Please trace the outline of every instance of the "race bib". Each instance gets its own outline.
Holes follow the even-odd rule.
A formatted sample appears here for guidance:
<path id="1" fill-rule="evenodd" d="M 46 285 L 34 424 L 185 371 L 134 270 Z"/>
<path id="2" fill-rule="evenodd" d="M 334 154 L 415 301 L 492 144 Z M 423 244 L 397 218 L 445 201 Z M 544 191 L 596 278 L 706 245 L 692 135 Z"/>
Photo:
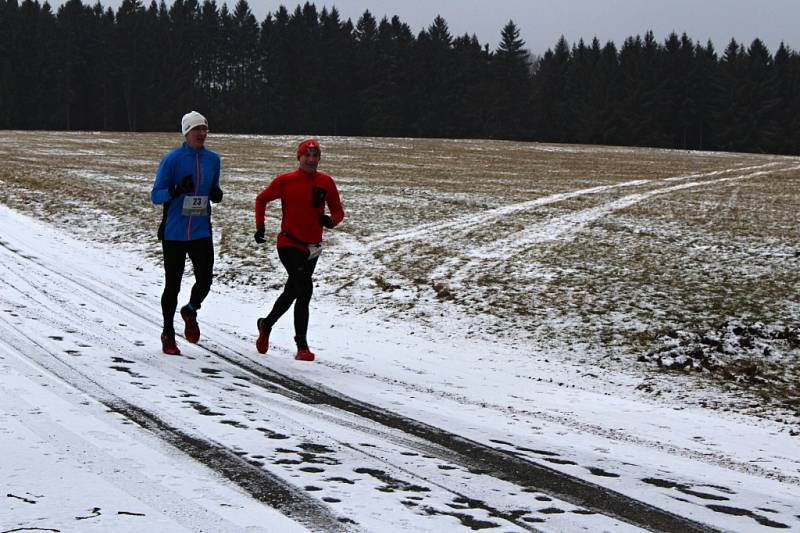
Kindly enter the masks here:
<path id="1" fill-rule="evenodd" d="M 309 255 L 308 260 L 316 259 L 321 253 L 323 246 L 321 242 L 316 244 L 309 244 L 308 247 L 309 251 Z"/>
<path id="2" fill-rule="evenodd" d="M 208 214 L 207 208 L 208 204 L 208 196 L 190 196 L 186 195 L 184 199 L 182 211 L 183 215 L 188 216 L 207 216 Z"/>

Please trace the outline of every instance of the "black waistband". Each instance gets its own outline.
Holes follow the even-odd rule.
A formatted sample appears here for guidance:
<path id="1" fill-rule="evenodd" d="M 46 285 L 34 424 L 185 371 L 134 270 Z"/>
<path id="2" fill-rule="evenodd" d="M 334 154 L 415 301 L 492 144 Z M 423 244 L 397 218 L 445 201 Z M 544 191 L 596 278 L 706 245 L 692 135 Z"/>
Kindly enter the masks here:
<path id="1" fill-rule="evenodd" d="M 293 241 L 306 247 L 314 245 L 318 245 L 322 242 L 311 243 L 303 241 L 293 236 L 283 229 L 280 233 L 288 238 Z"/>

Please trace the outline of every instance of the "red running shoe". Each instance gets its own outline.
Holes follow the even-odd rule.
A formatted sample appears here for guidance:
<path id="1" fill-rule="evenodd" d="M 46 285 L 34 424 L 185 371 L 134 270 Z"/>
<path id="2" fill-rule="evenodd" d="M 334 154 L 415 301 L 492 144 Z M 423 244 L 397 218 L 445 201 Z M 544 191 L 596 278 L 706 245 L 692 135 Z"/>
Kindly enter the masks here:
<path id="1" fill-rule="evenodd" d="M 308 347 L 303 348 L 298 348 L 297 354 L 295 356 L 295 360 L 306 361 L 314 361 L 315 357 L 314 353 L 310 351 Z"/>
<path id="2" fill-rule="evenodd" d="M 162 349 L 163 353 L 170 355 L 180 355 L 181 353 L 176 344 L 174 333 L 162 333 L 161 335 Z"/>
<path id="3" fill-rule="evenodd" d="M 256 342 L 256 348 L 259 354 L 263 354 L 267 353 L 269 345 L 269 335 L 272 330 L 264 325 L 264 319 L 260 317 L 257 321 L 257 326 L 259 333 L 258 338 Z"/>
<path id="4" fill-rule="evenodd" d="M 191 343 L 198 343 L 200 336 L 200 330 L 196 319 L 197 313 L 196 311 L 192 310 L 187 306 L 181 307 L 180 313 L 185 323 L 184 335 L 187 341 Z"/>

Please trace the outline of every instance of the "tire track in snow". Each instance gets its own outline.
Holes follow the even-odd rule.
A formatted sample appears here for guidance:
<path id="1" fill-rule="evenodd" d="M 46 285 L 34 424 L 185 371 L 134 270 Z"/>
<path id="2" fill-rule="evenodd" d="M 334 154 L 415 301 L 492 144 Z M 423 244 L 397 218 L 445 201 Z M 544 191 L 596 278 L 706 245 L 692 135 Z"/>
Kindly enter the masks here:
<path id="1" fill-rule="evenodd" d="M 634 499 L 617 492 L 523 459 L 511 454 L 406 417 L 272 371 L 248 360 L 245 356 L 224 345 L 216 349 L 209 344 L 200 346 L 226 361 L 261 378 L 304 395 L 314 402 L 345 411 L 430 442 L 446 450 L 440 453 L 442 459 L 491 474 L 495 477 L 523 487 L 535 488 L 564 500 L 625 522 L 650 529 L 693 531 L 714 531 L 710 527 Z M 6 323 L 33 348 L 28 353 L 37 364 L 115 411 L 120 413 L 240 486 L 254 497 L 274 507 L 300 523 L 327 531 L 347 530 L 326 508 L 294 487 L 249 463 L 224 446 L 165 421 L 153 412 L 138 406 L 104 387 L 13 324 Z M 30 276 L 33 267 L 48 270 L 50 275 L 91 293 L 108 304 L 120 306 L 113 297 L 99 292 L 86 281 L 74 280 L 68 271 L 55 270 L 0 243 L 0 250 L 19 261 L 21 269 L 6 268 L 10 270 L 23 270 Z M 12 287 L 3 276 L 3 284 Z M 40 300 L 40 304 L 53 305 Z M 137 313 L 125 307 L 129 313 Z"/>
<path id="2" fill-rule="evenodd" d="M 247 530 L 187 498 L 135 468 L 120 465 L 118 459 L 63 424 L 58 418 L 53 418 L 43 411 L 41 401 L 32 403 L 7 390 L 0 382 L 0 413 L 8 413 L 23 427 L 38 437 L 57 456 L 56 461 L 61 462 L 60 455 L 89 458 L 81 462 L 81 468 L 133 497 L 147 507 L 157 510 L 168 520 L 173 522 L 172 526 L 160 523 L 159 517 L 148 516 L 148 520 L 156 519 L 162 527 L 184 526 L 179 531 L 199 531 L 210 528 L 228 533 L 246 533 Z M 38 350 L 37 346 L 30 345 L 0 320 L 0 353 L 5 353 L 4 366 L 9 365 L 30 379 L 35 379 L 42 374 L 42 368 L 27 359 L 17 356 L 22 348 L 27 346 L 32 350 Z M 64 517 L 42 517 L 35 522 L 41 525 L 50 521 L 62 531 L 65 524 L 58 521 Z M 61 381 L 71 391 L 76 389 L 56 376 L 48 376 L 46 380 Z M 96 415 L 101 422 L 107 420 L 104 406 L 97 409 L 103 416 Z M 26 522 L 23 517 L 18 517 L 17 526 Z M 90 405 L 82 394 L 81 404 Z M 22 528 L 18 531 L 32 531 L 36 529 Z M 47 486 L 59 484 L 47 482 Z"/>
<path id="3" fill-rule="evenodd" d="M 477 213 L 469 213 L 445 220 L 419 225 L 412 229 L 373 235 L 366 240 L 343 233 L 337 234 L 336 238 L 347 251 L 342 259 L 359 264 L 365 262 L 370 264 L 374 275 L 386 281 L 406 277 L 397 269 L 393 269 L 377 258 L 375 252 L 385 248 L 390 244 L 395 243 L 399 246 L 390 252 L 391 256 L 403 255 L 406 251 L 411 252 L 415 242 L 431 240 L 439 240 L 439 235 L 447 231 L 447 241 L 453 241 L 482 225 L 486 225 L 515 213 L 580 197 L 604 193 L 618 189 L 658 183 L 663 180 L 641 179 L 617 184 L 600 186 L 551 195 L 515 204 L 503 206 Z M 693 180 L 712 177 L 734 172 L 750 171 L 774 166 L 781 163 L 774 162 L 764 164 L 669 177 L 662 179 L 666 182 Z M 354 282 L 348 282 L 341 286 L 336 292 L 350 286 Z M 432 278 L 447 276 L 434 272 Z"/>
<path id="4" fill-rule="evenodd" d="M 255 499 L 276 509 L 283 514 L 313 530 L 324 531 L 352 531 L 352 527 L 347 526 L 331 513 L 329 508 L 303 491 L 272 474 L 251 464 L 224 445 L 198 435 L 190 429 L 166 422 L 154 412 L 133 403 L 99 383 L 80 369 L 62 359 L 63 355 L 53 351 L 22 327 L 9 321 L 7 317 L 0 315 L 0 331 L 5 342 L 17 351 L 25 354 L 27 358 L 59 379 L 91 397 L 111 410 L 120 414 L 158 437 L 165 442 L 239 486 Z M 0 267 L 8 271 L 0 280 L 4 294 L 8 291 L 18 292 L 28 300 L 32 300 L 40 307 L 29 309 L 33 314 L 40 313 L 43 320 L 48 317 L 41 311 L 53 303 L 30 296 L 8 281 L 19 270 L 30 276 L 38 269 L 46 269 L 52 277 L 58 277 L 82 290 L 94 293 L 93 289 L 27 257 L 10 248 L 4 243 L 0 243 L 0 251 L 6 258 L 10 255 L 18 260 L 22 267 L 17 269 L 10 267 L 5 260 L 0 260 Z M 113 304 L 115 302 L 99 294 L 101 299 Z M 69 330 L 68 324 L 64 323 L 61 330 Z"/>
<path id="5" fill-rule="evenodd" d="M 13 344 L 18 349 L 26 343 L 34 346 L 25 353 L 46 353 L 31 359 L 63 381 L 91 396 L 111 410 L 124 416 L 171 445 L 214 470 L 243 488 L 255 498 L 265 502 L 303 524 L 296 514 L 287 512 L 276 498 L 275 489 L 261 477 L 259 468 L 253 466 L 226 447 L 178 428 L 186 424 L 169 424 L 155 413 L 135 405 L 125 398 L 110 392 L 94 379 L 61 358 L 60 354 L 51 351 L 19 329 L 4 330 L 2 317 L 0 317 L 0 331 L 4 338 L 17 338 Z M 393 421 L 398 416 L 364 404 L 366 411 L 355 408 L 352 400 L 344 396 L 339 397 L 335 392 L 327 392 L 305 383 L 261 367 L 255 363 L 244 363 L 231 356 L 231 348 L 213 345 L 202 346 L 222 359 L 268 383 L 273 383 L 306 397 L 308 402 L 318 408 L 333 407 L 333 415 L 325 417 L 332 421 L 336 419 L 339 424 L 372 434 L 440 459 L 482 472 L 492 472 L 481 458 L 464 457 L 450 449 L 443 448 L 430 439 L 429 432 L 437 432 L 436 428 L 420 425 L 427 428 L 421 438 L 429 443 L 412 443 L 416 435 L 401 423 L 387 425 L 386 420 Z M 377 433 L 361 426 L 357 427 L 339 420 L 334 414 L 340 409 L 386 426 L 390 431 Z M 537 531 L 534 527 L 499 509 L 490 507 L 472 498 L 465 498 L 480 509 L 485 509 L 490 516 L 504 519 L 519 526 L 522 530 Z M 389 438 L 392 428 L 410 434 L 409 440 Z M 345 531 L 325 524 L 321 527 L 315 522 L 307 527 L 324 531 Z M 499 474 L 498 478 L 519 484 L 521 478 L 512 470 L 511 478 Z M 603 500 L 592 501 L 591 507 L 605 505 Z M 456 495 L 464 498 L 457 490 L 439 486 Z M 608 498 L 614 494 L 597 487 Z M 347 446 L 353 451 L 363 454 L 364 451 Z M 563 500 L 582 505 L 568 497 Z M 405 471 L 413 477 L 420 477 L 416 473 Z M 297 407 L 308 413 L 311 408 Z M 278 491 L 277 497 L 282 498 L 286 495 Z M 429 482 L 427 478 L 421 476 L 420 481 Z M 611 517 L 629 521 L 611 514 Z M 301 512 L 300 516 L 306 516 L 308 512 Z M 588 487 L 592 484 L 580 482 Z M 233 353 L 244 358 L 243 354 Z M 371 413 L 371 417 L 362 417 Z M 505 462 L 499 457 L 498 462 Z M 385 464 L 395 466 L 390 462 Z"/>
<path id="6" fill-rule="evenodd" d="M 661 531 L 717 531 L 712 527 L 655 507 L 617 492 L 548 467 L 531 462 L 509 453 L 430 425 L 349 397 L 338 392 L 311 385 L 268 369 L 260 368 L 255 364 L 238 361 L 224 354 L 230 350 L 224 346 L 210 350 L 220 357 L 249 370 L 259 376 L 306 395 L 313 401 L 349 412 L 432 443 L 434 447 L 425 447 L 426 452 L 469 469 L 481 471 L 519 486 L 533 488 L 580 506 L 646 529 Z"/>
<path id="7" fill-rule="evenodd" d="M 115 412 L 119 413 L 191 457 L 210 467 L 237 484 L 257 499 L 264 501 L 299 522 L 295 513 L 286 512 L 285 506 L 294 501 L 279 492 L 280 501 L 275 501 L 275 491 L 270 484 L 258 480 L 260 469 L 252 465 L 229 448 L 218 444 L 212 439 L 203 437 L 178 429 L 186 426 L 186 422 L 167 422 L 162 415 L 137 405 L 128 397 L 116 395 L 109 401 L 105 399 L 108 389 L 97 384 L 97 379 L 87 377 L 84 372 L 51 350 L 50 354 L 56 362 L 36 362 L 60 377 L 58 370 L 46 365 L 59 363 L 65 366 L 78 382 L 89 380 L 89 384 L 84 383 L 78 384 L 68 378 L 63 379 L 85 393 L 89 388 L 95 391 L 92 396 Z M 303 400 L 295 406 L 282 406 L 273 416 L 285 416 L 286 408 L 316 418 L 321 418 L 338 425 L 373 435 L 428 454 L 434 445 L 423 445 L 410 446 L 410 441 L 387 438 L 391 433 L 376 431 L 361 424 L 355 425 L 335 415 L 324 415 L 313 411 L 326 408 L 325 397 L 313 386 L 268 370 L 255 363 L 249 362 L 245 355 L 226 346 L 217 347 L 216 343 L 206 341 L 197 346 L 211 353 L 234 368 L 248 373 L 248 383 L 269 392 L 278 393 L 294 401 Z M 523 530 L 536 531 L 513 514 L 466 496 L 456 490 L 438 483 L 439 488 L 465 500 L 473 501 L 475 509 L 485 510 L 486 516 L 503 519 L 518 526 Z M 36 309 L 31 313 L 41 320 L 46 320 L 50 313 L 43 311 L 53 305 L 44 298 L 38 298 Z M 430 480 L 384 459 L 381 466 L 396 468 L 426 484 L 432 484 Z M 87 299 L 95 308 L 114 301 L 100 297 Z M 340 443 L 349 451 L 377 460 L 371 455 L 346 443 Z M 443 453 L 440 448 L 437 453 L 430 456 L 448 461 L 453 459 L 452 452 Z M 94 289 L 88 289 L 80 283 L 70 280 L 75 287 L 73 291 L 87 291 L 94 294 Z M 70 329 L 67 324 L 55 322 L 54 327 L 60 330 Z M 108 339 L 92 336 L 92 342 L 108 342 Z M 30 288 L 35 295 L 49 297 L 46 293 Z M 337 531 L 328 525 L 319 528 L 324 531 Z M 241 401 L 252 403 L 258 401 L 251 396 Z M 50 273 L 59 274 L 63 278 L 69 278 L 68 272 Z M 247 363 L 240 361 L 235 357 L 230 357 L 232 352 Z M 287 483 L 278 478 L 280 488 Z M 4 277 L 0 283 L 10 286 Z M 2 330 L 2 317 L 0 317 L 0 333 Z M 125 311 L 133 312 L 129 306 Z M 92 332 L 81 332 L 90 336 Z M 341 409 L 349 413 L 354 410 Z M 272 498 L 268 502 L 261 498 Z M 194 393 L 198 392 L 196 388 L 191 388 Z M 27 294 L 16 288 L 20 294 Z M 156 361 L 163 360 L 158 355 Z"/>
<path id="8" fill-rule="evenodd" d="M 432 279 L 458 283 L 463 282 L 476 272 L 490 270 L 507 258 L 511 249 L 527 248 L 549 242 L 569 239 L 588 225 L 616 211 L 630 207 L 655 196 L 703 186 L 709 186 L 744 180 L 775 173 L 799 170 L 800 165 L 776 169 L 758 170 L 745 174 L 722 178 L 684 183 L 669 186 L 626 196 L 598 206 L 556 217 L 493 241 L 485 246 L 465 250 L 466 262 L 459 258 L 450 258 L 432 272 Z M 776 166 L 778 162 L 749 168 L 749 170 Z M 728 170 L 710 174 L 719 174 Z"/>
<path id="9" fill-rule="evenodd" d="M 169 424 L 153 412 L 133 404 L 108 390 L 85 374 L 66 364 L 57 353 L 51 351 L 18 329 L 13 332 L 3 327 L 4 339 L 16 337 L 17 341 L 12 344 L 18 350 L 26 344 L 31 348 L 27 356 L 38 365 L 69 385 L 88 395 L 112 411 L 121 415 L 153 434 L 166 443 L 240 487 L 253 498 L 275 509 L 313 531 L 336 532 L 352 531 L 356 528 L 344 524 L 323 505 L 300 489 L 253 465 L 225 446 L 194 434 L 189 430 Z"/>
<path id="10" fill-rule="evenodd" d="M 493 404 L 486 401 L 477 401 L 463 395 L 442 390 L 435 390 L 405 381 L 399 381 L 395 378 L 386 378 L 362 371 L 354 366 L 323 362 L 322 364 L 339 367 L 348 373 L 357 374 L 396 385 L 401 385 L 410 392 L 428 395 L 438 398 L 445 398 L 461 405 L 493 410 L 500 414 L 512 413 L 518 416 L 546 421 L 613 441 L 628 443 L 666 453 L 683 458 L 689 458 L 696 461 L 748 475 L 752 475 L 800 486 L 800 477 L 789 473 L 776 473 L 751 462 L 741 462 L 727 455 L 705 451 L 701 451 L 636 436 L 620 430 L 579 421 L 572 417 L 564 415 L 518 408 L 508 405 Z"/>
<path id="11" fill-rule="evenodd" d="M 780 163 L 767 163 L 767 164 L 718 170 L 709 172 L 669 177 L 662 180 L 646 179 L 628 181 L 618 184 L 599 186 L 551 195 L 515 204 L 507 205 L 477 213 L 465 214 L 448 220 L 419 225 L 416 229 L 386 234 L 378 234 L 370 238 L 370 242 L 365 245 L 367 249 L 372 250 L 393 242 L 401 241 L 406 242 L 424 240 L 444 231 L 450 231 L 456 234 L 469 232 L 474 230 L 475 226 L 486 224 L 515 213 L 584 196 L 603 193 L 622 188 L 635 187 L 661 181 L 681 181 L 712 177 L 733 172 L 749 171 L 776 165 Z"/>
<path id="12" fill-rule="evenodd" d="M 615 211 L 630 207 L 652 197 L 701 186 L 707 186 L 748 179 L 773 173 L 800 169 L 800 166 L 776 170 L 761 170 L 747 174 L 699 182 L 690 182 L 626 196 L 599 206 L 568 214 L 534 226 L 495 241 L 490 245 L 477 248 L 468 251 L 469 255 L 494 259 L 506 256 L 508 253 L 499 253 L 497 249 L 519 246 L 534 245 L 544 242 L 568 238 L 582 229 L 587 225 Z"/>
<path id="13" fill-rule="evenodd" d="M 109 402 L 102 396 L 108 393 L 108 389 L 98 385 L 97 380 L 86 376 L 84 372 L 71 364 L 70 360 L 63 360 L 59 354 L 51 351 L 50 354 L 55 361 L 51 364 L 66 366 L 67 370 L 80 384 L 72 384 L 78 389 L 85 392 L 89 389 L 103 388 L 91 395 L 111 409 L 125 416 L 183 452 L 214 469 L 222 468 L 221 475 L 240 485 L 258 499 L 261 495 L 252 491 L 264 488 L 265 483 L 249 483 L 250 477 L 259 475 L 260 469 L 249 464 L 238 454 L 208 438 L 198 437 L 193 433 L 178 429 L 186 426 L 186 422 L 169 423 L 155 412 L 136 405 L 126 397 L 116 395 Z M 98 282 L 93 279 L 79 280 L 68 270 L 54 270 L 31 257 L 27 257 L 17 254 L 20 267 L 8 269 L 14 271 L 24 271 L 29 274 L 43 268 L 51 283 L 55 277 L 62 286 L 64 280 L 72 293 L 87 293 L 83 298 L 91 307 L 104 309 L 106 314 L 117 316 L 133 315 L 145 322 L 149 322 L 146 316 L 140 316 L 135 309 L 140 303 L 133 301 L 122 309 L 116 302 L 125 297 L 110 287 L 94 287 Z M 218 353 L 203 344 L 197 345 L 215 355 L 220 359 L 227 362 L 237 369 L 247 371 L 252 377 L 248 382 L 270 392 L 276 392 L 278 388 L 285 389 L 283 395 L 291 399 L 303 398 L 305 404 L 315 404 L 315 408 L 325 408 L 326 404 L 320 400 L 320 392 L 314 386 L 270 371 L 248 360 L 247 356 L 226 346 L 221 347 Z M 487 517 L 505 520 L 518 526 L 523 530 L 535 531 L 535 528 L 521 520 L 514 514 L 472 498 L 466 497 L 456 489 L 437 483 L 438 487 L 465 501 L 471 501 L 473 509 L 485 511 Z M 33 293 L 37 306 L 28 310 L 41 320 L 56 312 L 52 302 L 48 301 L 53 295 L 31 285 L 27 288 Z M 336 421 L 339 425 L 366 432 L 385 439 L 388 433 L 365 430 L 363 425 L 355 426 L 349 425 L 343 420 L 337 417 L 325 416 L 328 421 Z M 427 484 L 432 483 L 424 476 L 407 470 L 383 458 L 382 465 L 403 471 Z M 453 452 L 440 452 L 430 456 L 448 461 L 454 458 Z M 379 459 L 345 443 L 341 444 L 349 449 L 374 460 Z M 67 322 L 54 322 L 53 326 L 61 331 L 70 329 Z M 93 341 L 109 344 L 108 339 L 94 336 L 91 332 L 81 332 L 91 336 Z M 423 444 L 416 447 L 426 453 L 435 445 Z M 250 364 L 243 364 L 229 355 L 232 351 Z M 299 405 L 296 410 L 309 414 L 314 409 Z M 47 361 L 38 361 L 39 365 L 62 377 L 53 369 L 47 367 Z M 282 512 L 286 510 L 277 502 L 273 501 L 269 504 Z M 29 285 L 22 279 L 17 279 L 15 283 L 25 287 Z M 0 283 L 12 287 L 11 283 L 3 276 Z M 388 440 L 407 446 L 408 442 L 395 439 Z M 329 526 L 325 526 L 320 529 L 328 532 L 337 530 Z M 287 512 L 287 516 L 301 522 L 295 515 Z M 0 242 L 0 252 L 9 248 Z M 404 459 L 398 454 L 399 464 L 403 465 Z M 23 295 L 28 295 L 17 288 L 11 288 Z M 610 522 L 617 523 L 617 517 L 612 516 Z M 62 300 L 56 306 L 71 303 Z M 433 515 L 442 513 L 431 508 Z M 341 409 L 349 413 L 353 413 L 352 409 Z M 157 326 L 151 323 L 151 328 L 155 330 Z M 334 412 L 338 410 L 339 406 L 333 406 Z M 475 469 L 483 469 L 477 463 Z M 240 466 L 239 471 L 235 470 L 236 464 Z M 109 303 L 115 308 L 109 310 Z M 66 383 L 74 382 L 65 378 Z M 2 260 L 0 266 L 6 266 Z M 50 312 L 44 311 L 50 306 Z M 38 279 L 37 275 L 30 279 Z M 287 384 L 295 386 L 287 388 Z M 108 292 L 111 296 L 102 294 Z"/>

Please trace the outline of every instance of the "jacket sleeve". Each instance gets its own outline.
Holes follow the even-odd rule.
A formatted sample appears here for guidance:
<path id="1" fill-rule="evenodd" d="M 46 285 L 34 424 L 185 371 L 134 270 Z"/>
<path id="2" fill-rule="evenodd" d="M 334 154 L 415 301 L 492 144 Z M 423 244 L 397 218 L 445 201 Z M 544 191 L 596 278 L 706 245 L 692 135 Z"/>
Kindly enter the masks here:
<path id="1" fill-rule="evenodd" d="M 256 227 L 262 227 L 265 223 L 265 211 L 268 203 L 280 197 L 281 182 L 280 177 L 274 180 L 264 189 L 258 194 L 255 200 L 255 219 Z"/>
<path id="2" fill-rule="evenodd" d="M 215 203 L 221 203 L 223 196 L 223 192 L 220 186 L 220 175 L 221 161 L 219 157 L 215 157 L 212 177 L 209 189 L 209 201 Z"/>
<path id="3" fill-rule="evenodd" d="M 326 195 L 326 202 L 332 218 L 337 226 L 343 220 L 345 215 L 339 194 L 335 182 L 331 178 L 329 189 Z"/>
<path id="4" fill-rule="evenodd" d="M 221 159 L 216 158 L 215 163 L 215 167 L 211 186 L 211 190 L 218 189 L 220 188 Z"/>
<path id="5" fill-rule="evenodd" d="M 165 156 L 160 163 L 156 175 L 150 196 L 153 204 L 162 204 L 172 199 L 169 189 L 173 182 L 173 171 L 172 158 Z"/>

